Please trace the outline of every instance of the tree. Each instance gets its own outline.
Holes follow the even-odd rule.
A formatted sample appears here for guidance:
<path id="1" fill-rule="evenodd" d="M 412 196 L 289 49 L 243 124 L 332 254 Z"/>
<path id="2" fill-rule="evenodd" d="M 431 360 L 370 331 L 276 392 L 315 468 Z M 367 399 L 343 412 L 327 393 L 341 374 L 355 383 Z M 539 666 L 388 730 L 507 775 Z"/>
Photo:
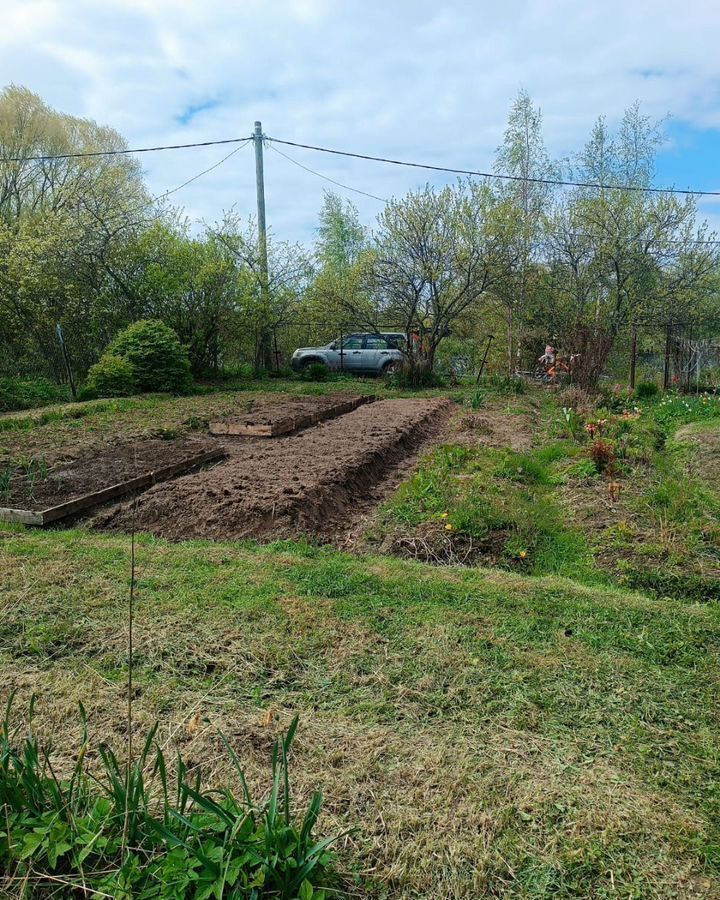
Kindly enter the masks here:
<path id="1" fill-rule="evenodd" d="M 219 245 L 223 247 L 233 261 L 243 281 L 244 289 L 239 299 L 241 304 L 241 319 L 245 328 L 249 329 L 254 336 L 254 357 L 256 374 L 264 368 L 263 336 L 274 332 L 278 327 L 291 319 L 301 297 L 307 288 L 312 272 L 312 266 L 308 255 L 299 245 L 274 240 L 268 235 L 267 249 L 268 257 L 268 270 L 265 276 L 258 247 L 256 226 L 251 222 L 245 227 L 237 214 L 230 212 L 225 217 L 220 226 L 210 232 Z"/>
<path id="2" fill-rule="evenodd" d="M 602 117 L 596 124 L 585 148 L 578 157 L 578 180 L 602 186 L 576 188 L 557 209 L 549 241 L 550 260 L 558 292 L 564 301 L 567 321 L 566 338 L 580 355 L 578 379 L 588 385 L 595 383 L 619 334 L 633 321 L 657 315 L 659 308 L 702 289 L 702 284 L 718 266 L 717 249 L 696 242 L 707 238 L 706 228 L 696 226 L 696 206 L 694 200 L 650 191 L 655 155 L 662 139 L 660 125 L 642 114 L 637 103 L 626 112 L 617 134 L 613 136 Z"/>
<path id="3" fill-rule="evenodd" d="M 512 106 L 502 144 L 497 150 L 495 171 L 510 178 L 500 182 L 492 215 L 492 220 L 500 238 L 505 241 L 508 255 L 514 261 L 506 276 L 497 283 L 493 291 L 504 313 L 506 325 L 508 374 L 512 375 L 515 368 L 515 327 L 517 316 L 523 312 L 531 290 L 531 284 L 540 254 L 541 243 L 551 198 L 552 187 L 537 180 L 557 177 L 557 172 L 548 155 L 542 133 L 542 117 L 539 108 L 534 107 L 529 94 L 524 90 L 519 92 Z"/>
<path id="4" fill-rule="evenodd" d="M 360 223 L 357 208 L 349 201 L 344 202 L 336 193 L 326 191 L 320 212 L 315 249 L 315 272 L 305 299 L 305 308 L 310 319 L 340 329 L 347 318 L 347 306 L 358 307 L 368 300 L 363 291 L 361 262 L 368 251 L 368 236 L 366 230 Z"/>
<path id="5" fill-rule="evenodd" d="M 70 156 L 66 155 L 126 148 L 118 132 L 84 119 L 64 115 L 49 108 L 38 96 L 23 88 L 12 86 L 0 92 L 0 323 L 0 336 L 7 341 L 6 367 L 44 372 L 60 378 L 63 367 L 56 347 L 55 324 L 62 323 L 73 360 L 85 369 L 103 345 L 99 334 L 101 317 L 94 301 L 107 279 L 102 260 L 109 247 L 137 228 L 149 203 L 138 163 L 128 156 Z"/>
<path id="6" fill-rule="evenodd" d="M 490 191 L 484 184 L 469 181 L 437 191 L 430 187 L 390 202 L 379 216 L 371 253 L 364 263 L 369 296 L 374 300 L 370 314 L 366 305 L 346 300 L 348 311 L 357 321 L 364 319 L 370 327 L 377 328 L 378 317 L 402 327 L 407 337 L 407 357 L 412 381 L 417 384 L 433 368 L 437 348 L 459 318 L 486 297 L 488 291 L 505 272 L 507 261 L 501 239 L 487 227 L 487 215 L 494 202 Z"/>

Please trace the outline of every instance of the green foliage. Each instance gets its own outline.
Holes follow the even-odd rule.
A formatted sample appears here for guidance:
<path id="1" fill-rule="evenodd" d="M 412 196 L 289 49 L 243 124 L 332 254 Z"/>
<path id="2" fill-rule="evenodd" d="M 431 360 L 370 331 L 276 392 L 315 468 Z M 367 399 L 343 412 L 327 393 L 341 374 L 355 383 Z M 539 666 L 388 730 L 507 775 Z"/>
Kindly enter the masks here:
<path id="1" fill-rule="evenodd" d="M 32 379 L 0 378 L 0 412 L 7 412 L 35 408 L 59 402 L 71 400 L 69 387 L 56 384 L 44 378 Z"/>
<path id="2" fill-rule="evenodd" d="M 139 391 L 165 391 L 175 393 L 184 393 L 192 386 L 192 380 L 187 352 L 180 343 L 174 331 L 162 322 L 157 320 L 142 320 L 132 324 L 118 335 L 110 346 L 109 353 L 115 356 L 120 356 L 132 366 L 136 386 Z"/>
<path id="3" fill-rule="evenodd" d="M 391 375 L 387 377 L 386 381 L 387 387 L 405 390 L 410 390 L 440 387 L 444 386 L 444 380 L 439 374 L 431 370 L 425 369 L 415 368 L 405 365 L 403 365 L 393 371 Z"/>
<path id="4" fill-rule="evenodd" d="M 484 386 L 492 389 L 495 393 L 517 396 L 525 394 L 526 390 L 526 385 L 522 378 L 512 377 L 496 373 L 482 378 L 480 383 Z"/>
<path id="5" fill-rule="evenodd" d="M 473 395 L 470 397 L 469 404 L 471 408 L 475 410 L 480 409 L 484 407 L 486 398 L 484 392 L 480 391 L 475 391 Z"/>
<path id="6" fill-rule="evenodd" d="M 630 567 L 625 569 L 621 579 L 623 584 L 636 590 L 647 592 L 659 598 L 671 598 L 693 603 L 698 602 L 715 602 L 720 601 L 720 579 L 714 577 L 697 574 L 685 574 L 665 569 L 645 569 Z"/>
<path id="7" fill-rule="evenodd" d="M 107 352 L 103 356 L 100 361 L 90 368 L 81 395 L 82 399 L 88 399 L 100 397 L 107 397 L 128 396 L 136 392 L 135 368 L 128 359 L 113 353 Z"/>
<path id="8" fill-rule="evenodd" d="M 0 828 L 0 869 L 22 878 L 31 874 L 37 891 L 55 888 L 60 877 L 67 887 L 107 896 L 148 900 L 159 897 L 175 900 L 231 897 L 323 900 L 325 892 L 314 887 L 331 861 L 332 836 L 316 842 L 312 835 L 322 806 L 322 795 L 315 793 L 299 825 L 292 814 L 287 757 L 298 725 L 297 717 L 273 748 L 271 789 L 267 801 L 260 805 L 252 799 L 238 758 L 226 739 L 221 736 L 242 787 L 242 799 L 227 789 L 204 790 L 199 773 L 191 777 L 184 760 L 178 758 L 175 785 L 171 787 L 166 757 L 155 741 L 157 725 L 150 731 L 141 752 L 128 771 L 108 746 L 99 746 L 100 772 L 91 774 L 86 763 L 90 747 L 84 709 L 81 743 L 73 770 L 67 780 L 56 777 L 49 750 L 30 732 L 18 748 L 13 744 L 10 697 L 0 738 L 0 807 L 4 812 Z"/>
<path id="9" fill-rule="evenodd" d="M 324 382 L 329 380 L 330 373 L 328 367 L 324 363 L 316 362 L 312 362 L 303 368 L 301 374 L 301 379 L 310 382 Z"/>
<path id="10" fill-rule="evenodd" d="M 441 447 L 385 507 L 382 526 L 391 530 L 398 525 L 420 529 L 426 546 L 437 549 L 433 558 L 437 561 L 446 553 L 448 562 L 456 562 L 468 552 L 467 562 L 485 562 L 538 575 L 561 573 L 592 582 L 597 581 L 587 543 L 581 532 L 566 523 L 562 508 L 551 493 L 558 477 L 553 472 L 553 463 L 566 457 L 572 448 L 555 444 L 541 450 L 524 453 L 483 448 Z M 453 552 L 446 547 L 449 540 Z"/>
<path id="11" fill-rule="evenodd" d="M 654 382 L 649 381 L 645 381 L 638 384 L 635 389 L 635 395 L 637 399 L 650 399 L 656 396 L 659 391 L 658 385 Z"/>

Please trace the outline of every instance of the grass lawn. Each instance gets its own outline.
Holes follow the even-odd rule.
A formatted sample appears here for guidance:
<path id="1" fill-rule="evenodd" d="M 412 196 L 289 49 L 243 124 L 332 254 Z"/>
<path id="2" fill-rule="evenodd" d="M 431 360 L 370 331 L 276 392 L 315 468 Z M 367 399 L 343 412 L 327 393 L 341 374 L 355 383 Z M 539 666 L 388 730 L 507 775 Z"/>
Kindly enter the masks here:
<path id="1" fill-rule="evenodd" d="M 212 784 L 239 787 L 218 732 L 223 731 L 237 751 L 254 793 L 268 790 L 271 745 L 298 713 L 301 719 L 290 762 L 297 803 L 304 807 L 317 787 L 326 796 L 319 835 L 354 829 L 340 841 L 336 869 L 349 895 L 386 898 L 503 896 L 521 898 L 720 898 L 720 606 L 713 600 L 720 581 L 720 403 L 670 396 L 646 402 L 628 416 L 590 403 L 573 418 L 566 396 L 531 390 L 517 396 L 501 383 L 453 389 L 458 408 L 446 437 L 371 520 L 362 557 L 300 543 L 170 543 L 141 534 L 137 539 L 134 704 L 136 746 L 159 720 L 158 742 L 173 755 L 176 750 Z M 34 727 L 54 744 L 57 772 L 69 772 L 80 742 L 79 702 L 88 710 L 93 763 L 103 742 L 124 753 L 130 537 L 85 530 L 29 531 L 0 525 L 0 702 L 16 690 L 15 717 L 22 730 L 32 694 L 38 694 Z M 207 420 L 284 391 L 310 393 L 345 390 L 403 396 L 382 382 L 288 383 L 275 381 L 180 399 L 159 395 L 61 406 L 0 418 L 1 462 L 50 458 L 136 435 L 173 437 L 205 430 Z M 598 473 L 584 425 L 600 419 L 612 450 L 611 472 Z"/>
<path id="2" fill-rule="evenodd" d="M 532 578 L 495 569 L 441 568 L 382 557 L 361 558 L 302 545 L 173 544 L 139 538 L 135 713 L 138 738 L 159 718 L 161 745 L 179 748 L 192 765 L 201 765 L 212 783 L 233 781 L 216 729 L 223 729 L 235 746 L 254 786 L 267 786 L 271 741 L 297 712 L 301 719 L 291 769 L 300 798 L 321 786 L 327 800 L 320 831 L 358 827 L 341 845 L 338 864 L 347 887 L 363 896 L 380 897 L 647 897 L 720 897 L 720 750 L 718 743 L 720 616 L 716 605 L 654 600 L 605 586 L 586 586 L 556 577 Z M 123 751 L 126 618 L 130 538 L 77 531 L 27 532 L 7 527 L 0 531 L 0 568 L 3 572 L 0 653 L 2 694 L 16 688 L 18 713 L 37 692 L 36 726 L 52 736 L 61 770 L 78 746 L 80 700 L 87 708 L 93 742 L 107 741 Z"/>

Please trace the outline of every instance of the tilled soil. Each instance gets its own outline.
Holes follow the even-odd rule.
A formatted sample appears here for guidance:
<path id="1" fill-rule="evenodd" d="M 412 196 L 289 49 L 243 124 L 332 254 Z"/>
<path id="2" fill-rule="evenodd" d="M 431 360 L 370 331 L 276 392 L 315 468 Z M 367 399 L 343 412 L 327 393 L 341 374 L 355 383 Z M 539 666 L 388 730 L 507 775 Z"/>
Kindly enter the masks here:
<path id="1" fill-rule="evenodd" d="M 137 528 L 171 539 L 202 538 L 222 539 L 269 538 L 307 534 L 330 540 L 347 530 L 357 506 L 363 506 L 369 491 L 389 470 L 420 445 L 429 432 L 449 414 L 449 400 L 408 399 L 379 401 L 295 435 L 268 440 L 261 438 L 239 438 L 222 440 L 230 458 L 217 466 L 152 487 L 135 503 L 118 505 L 95 518 L 96 527 L 128 531 L 134 523 Z"/>
<path id="2" fill-rule="evenodd" d="M 175 440 L 147 439 L 120 442 L 84 452 L 70 459 L 64 458 L 48 465 L 30 461 L 17 467 L 10 478 L 8 489 L 0 495 L 0 506 L 38 511 L 60 504 L 78 497 L 168 466 L 216 447 L 216 443 L 209 439 L 187 439 Z"/>
<path id="3" fill-rule="evenodd" d="M 340 404 L 349 400 L 356 400 L 358 396 L 350 394 L 329 394 L 316 396 L 299 395 L 288 399 L 281 403 L 275 402 L 262 402 L 251 407 L 240 415 L 227 417 L 224 421 L 250 428 L 260 426 L 268 426 L 282 430 L 291 426 L 298 420 L 311 415 L 325 415 Z"/>

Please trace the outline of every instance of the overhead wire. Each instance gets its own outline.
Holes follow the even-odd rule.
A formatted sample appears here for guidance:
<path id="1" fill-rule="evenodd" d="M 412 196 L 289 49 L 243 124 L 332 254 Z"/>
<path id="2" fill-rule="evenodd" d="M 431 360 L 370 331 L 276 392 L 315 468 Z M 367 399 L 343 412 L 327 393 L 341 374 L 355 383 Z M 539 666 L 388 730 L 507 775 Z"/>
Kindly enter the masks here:
<path id="1" fill-rule="evenodd" d="M 342 183 L 332 178 L 314 170 L 289 156 L 274 146 L 272 139 L 268 139 L 268 144 L 271 149 L 295 165 L 306 171 L 339 187 L 376 200 L 385 203 L 389 202 L 387 199 L 348 185 Z"/>
<path id="2" fill-rule="evenodd" d="M 689 188 L 685 189 L 571 180 L 563 179 L 518 176 L 470 169 L 458 168 L 371 155 L 286 140 L 270 136 L 262 135 L 265 140 L 285 145 L 328 154 L 426 170 L 485 178 L 541 184 L 552 186 L 569 186 L 608 190 L 636 192 L 718 197 L 720 192 Z M 250 137 L 243 137 L 177 144 L 112 150 L 90 151 L 81 151 L 73 153 L 0 158 L 0 162 L 48 161 L 66 159 L 124 155 L 195 148 L 246 142 L 254 139 L 252 134 Z"/>
<path id="3" fill-rule="evenodd" d="M 188 149 L 247 142 L 254 139 L 252 135 L 248 137 L 244 137 L 178 144 L 136 148 L 92 151 L 80 151 L 71 153 L 27 156 L 23 157 L 0 157 L 0 162 L 15 162 L 48 161 L 68 159 L 126 155 L 172 150 Z"/>
<path id="4" fill-rule="evenodd" d="M 720 191 L 710 191 L 690 189 L 664 188 L 635 185 L 609 184 L 559 179 L 527 177 L 442 166 L 363 154 L 285 140 L 268 136 L 268 140 L 285 145 L 329 154 L 406 167 L 418 168 L 427 170 L 492 179 L 498 179 L 526 183 L 533 183 L 554 186 L 570 186 L 609 190 L 676 194 L 698 196 L 720 196 Z"/>

